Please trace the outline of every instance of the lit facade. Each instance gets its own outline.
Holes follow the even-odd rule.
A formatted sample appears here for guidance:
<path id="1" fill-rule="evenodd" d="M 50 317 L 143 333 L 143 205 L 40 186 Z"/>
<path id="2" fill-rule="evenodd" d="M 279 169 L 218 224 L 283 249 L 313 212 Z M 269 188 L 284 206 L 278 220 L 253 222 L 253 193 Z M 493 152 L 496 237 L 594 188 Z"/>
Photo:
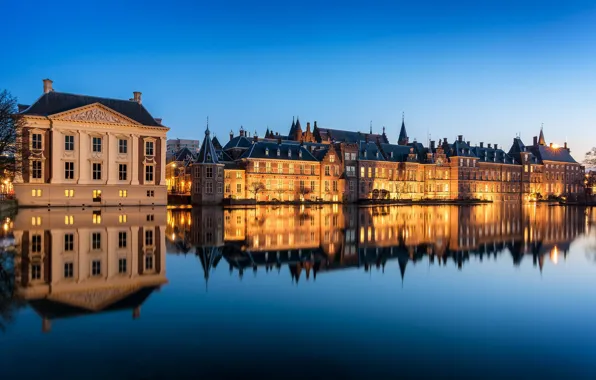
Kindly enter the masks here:
<path id="1" fill-rule="evenodd" d="M 199 198 L 203 193 L 210 203 L 221 203 L 226 198 L 238 200 L 254 200 L 258 202 L 298 202 L 311 201 L 334 202 L 353 202 L 371 200 L 455 200 L 477 199 L 491 201 L 525 201 L 566 196 L 575 198 L 584 194 L 584 168 L 573 159 L 567 146 L 558 147 L 553 144 L 546 145 L 542 130 L 531 146 L 525 146 L 520 138 L 515 138 L 508 152 L 495 145 L 481 143 L 475 146 L 461 136 L 451 143 L 446 139 L 430 142 L 428 147 L 418 142 L 409 143 L 403 120 L 397 145 L 390 143 L 384 129 L 382 134 L 365 133 L 317 128 L 316 122 L 312 132 L 308 123 L 306 132 L 302 132 L 299 121 L 292 123 L 289 135 L 284 136 L 268 131 L 265 138 L 259 139 L 255 134 L 251 139 L 241 130 L 239 136 L 230 135 L 230 141 L 220 149 L 207 138 L 203 145 L 214 162 L 195 161 L 194 165 L 214 173 L 223 168 L 223 180 L 220 191 L 219 178 L 201 182 L 199 168 L 192 179 L 193 203 L 202 203 Z"/>
<path id="2" fill-rule="evenodd" d="M 15 177 L 14 190 L 20 206 L 120 205 L 165 205 L 167 201 L 166 191 L 165 158 L 167 128 L 161 124 L 161 120 L 153 118 L 141 104 L 141 92 L 136 92 L 131 100 L 110 99 L 55 92 L 52 88 L 52 81 L 44 79 L 44 93 L 35 103 L 20 112 L 26 126 L 19 132 L 17 144 L 22 148 L 16 158 L 19 170 Z"/>

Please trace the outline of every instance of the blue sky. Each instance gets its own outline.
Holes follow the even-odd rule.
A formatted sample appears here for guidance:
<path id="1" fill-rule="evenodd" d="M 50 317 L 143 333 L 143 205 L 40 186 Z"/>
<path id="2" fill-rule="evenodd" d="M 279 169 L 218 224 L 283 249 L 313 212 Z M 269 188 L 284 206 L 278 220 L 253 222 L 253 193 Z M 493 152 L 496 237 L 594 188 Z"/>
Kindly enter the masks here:
<path id="1" fill-rule="evenodd" d="M 222 1 L 206 2 L 72 1 L 42 2 L 22 0 L 1 4 L 2 13 L 15 16 L 4 18 L 5 48 L 0 54 L 0 88 L 6 88 L 27 105 L 41 95 L 43 78 L 51 78 L 57 91 L 129 99 L 135 90 L 143 91 L 143 104 L 170 128 L 169 138 L 202 138 L 207 116 L 215 133 L 225 141 L 231 128 L 236 134 L 240 125 L 262 135 L 267 127 L 286 134 L 293 115 L 299 115 L 302 123 L 317 120 L 320 126 L 367 131 L 371 119 L 374 131 L 386 126 L 391 140 L 396 140 L 403 111 L 410 137 L 426 142 L 428 132 L 435 139 L 463 134 L 466 140 L 498 143 L 507 147 L 518 132 L 528 144 L 544 122 L 546 140 L 561 144 L 567 139 L 577 160 L 596 142 L 596 4 L 592 1 L 406 1 L 328 2 L 314 1 L 244 2 Z"/>

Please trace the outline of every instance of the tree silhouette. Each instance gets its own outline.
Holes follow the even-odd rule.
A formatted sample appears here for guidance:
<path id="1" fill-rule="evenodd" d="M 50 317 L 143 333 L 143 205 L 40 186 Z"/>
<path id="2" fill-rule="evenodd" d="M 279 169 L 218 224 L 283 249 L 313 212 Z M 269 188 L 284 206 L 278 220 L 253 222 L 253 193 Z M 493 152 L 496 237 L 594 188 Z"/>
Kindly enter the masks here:
<path id="1" fill-rule="evenodd" d="M 249 193 L 253 194 L 254 199 L 257 200 L 258 200 L 258 194 L 264 190 L 265 190 L 265 185 L 261 182 L 253 182 L 248 188 Z"/>

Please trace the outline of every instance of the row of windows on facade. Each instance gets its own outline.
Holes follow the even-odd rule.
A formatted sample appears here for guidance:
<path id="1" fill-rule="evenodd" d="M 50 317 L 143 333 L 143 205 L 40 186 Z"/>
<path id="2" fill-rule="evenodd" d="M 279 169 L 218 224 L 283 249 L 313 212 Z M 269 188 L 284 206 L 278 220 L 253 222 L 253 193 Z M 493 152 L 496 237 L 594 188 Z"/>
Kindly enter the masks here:
<path id="1" fill-rule="evenodd" d="M 213 167 L 208 166 L 206 167 L 205 168 L 205 178 L 213 178 Z M 200 177 L 200 174 L 201 168 L 197 166 L 194 171 L 196 179 Z M 222 178 L 223 176 L 223 168 L 219 167 L 221 168 L 217 168 L 217 174 L 218 178 Z"/>
<path id="2" fill-rule="evenodd" d="M 64 220 L 64 225 L 74 225 L 74 215 L 65 215 Z M 101 214 L 93 213 L 92 220 L 93 224 L 101 224 L 102 220 Z M 40 226 L 42 222 L 42 218 L 38 216 L 39 217 L 32 217 L 32 226 Z M 118 218 L 118 223 L 127 223 L 127 214 L 120 214 Z M 154 214 L 146 214 L 146 221 L 151 222 L 149 221 L 154 221 Z"/>
<path id="3" fill-rule="evenodd" d="M 33 234 L 31 237 L 31 241 L 30 248 L 32 253 L 42 253 L 42 235 L 38 234 Z M 64 236 L 64 252 L 70 252 L 74 251 L 75 241 L 75 234 L 71 233 L 66 233 Z M 102 242 L 102 234 L 99 232 L 93 232 L 91 235 L 91 250 L 101 250 Z M 128 231 L 119 231 L 118 236 L 118 248 L 123 249 L 127 248 L 128 236 Z M 154 231 L 149 229 L 150 230 L 145 230 L 145 248 L 150 248 L 154 246 Z"/>
<path id="4" fill-rule="evenodd" d="M 64 163 L 64 178 L 68 180 L 75 180 L 75 162 L 68 161 Z M 42 179 L 42 160 L 32 160 L 32 179 Z M 102 163 L 92 163 L 92 180 L 102 180 Z M 127 181 L 128 165 L 126 164 L 118 164 L 118 180 L 123 181 Z M 145 165 L 145 182 L 154 182 L 154 165 L 150 164 Z"/>
<path id="5" fill-rule="evenodd" d="M 40 263 L 33 263 L 31 266 L 31 280 L 41 280 L 42 266 Z M 91 276 L 100 276 L 102 273 L 102 260 L 91 260 Z M 70 279 L 74 278 L 74 262 L 64 262 L 64 279 Z M 154 270 L 154 256 L 150 254 L 145 256 L 144 261 L 144 271 L 150 271 Z M 118 258 L 118 274 L 127 274 L 128 272 L 127 258 Z"/>
<path id="6" fill-rule="evenodd" d="M 64 151 L 74 151 L 75 147 L 75 137 L 72 135 L 64 135 Z M 42 134 L 34 133 L 32 136 L 32 141 L 31 145 L 32 149 L 37 150 L 42 150 Z M 102 149 L 103 137 L 92 137 L 92 151 L 95 153 L 101 153 Z M 128 140 L 124 139 L 118 139 L 118 154 L 128 154 Z M 154 141 L 145 141 L 145 156 L 154 156 L 155 149 L 154 148 Z"/>
<path id="7" fill-rule="evenodd" d="M 263 163 L 256 161 L 253 166 L 255 174 L 261 172 L 268 173 L 273 173 L 273 166 L 271 162 L 265 162 L 263 167 Z M 284 174 L 284 167 L 288 169 L 288 174 L 295 174 L 295 164 L 290 163 L 290 164 L 285 165 L 282 163 L 277 163 L 277 167 L 276 172 L 280 174 Z M 338 165 L 324 165 L 324 172 L 326 176 L 330 176 L 332 167 L 335 176 L 340 176 L 340 170 Z M 298 164 L 298 174 L 305 175 L 303 174 L 308 174 L 306 168 L 305 164 Z M 310 175 L 316 175 L 316 169 L 317 165 L 310 165 Z M 264 167 L 264 171 L 262 170 Z"/>
<path id="8" fill-rule="evenodd" d="M 43 193 L 42 189 L 31 189 L 32 197 L 42 197 Z M 65 197 L 70 198 L 74 197 L 75 193 L 75 189 L 65 189 L 64 191 Z M 100 199 L 102 195 L 102 190 L 92 190 L 92 199 Z M 128 194 L 128 190 L 119 190 L 118 193 L 120 198 L 126 198 Z M 155 190 L 146 190 L 146 197 L 155 197 Z"/>

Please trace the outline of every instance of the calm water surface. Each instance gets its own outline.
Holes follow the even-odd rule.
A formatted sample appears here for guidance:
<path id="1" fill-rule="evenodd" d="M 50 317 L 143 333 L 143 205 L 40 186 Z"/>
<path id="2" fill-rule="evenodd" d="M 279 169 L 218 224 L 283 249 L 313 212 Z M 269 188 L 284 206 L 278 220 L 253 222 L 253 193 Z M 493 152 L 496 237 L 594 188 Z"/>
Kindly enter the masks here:
<path id="1" fill-rule="evenodd" d="M 487 378 L 596 379 L 596 210 L 542 205 L 494 205 L 466 207 L 445 206 L 427 207 L 260 207 L 248 209 L 199 208 L 182 210 L 159 208 L 21 210 L 10 224 L 17 252 L 14 260 L 3 264 L 12 277 L 4 281 L 0 325 L 2 378 L 26 379 L 55 378 L 93 379 L 228 378 L 244 376 L 259 378 Z"/>

